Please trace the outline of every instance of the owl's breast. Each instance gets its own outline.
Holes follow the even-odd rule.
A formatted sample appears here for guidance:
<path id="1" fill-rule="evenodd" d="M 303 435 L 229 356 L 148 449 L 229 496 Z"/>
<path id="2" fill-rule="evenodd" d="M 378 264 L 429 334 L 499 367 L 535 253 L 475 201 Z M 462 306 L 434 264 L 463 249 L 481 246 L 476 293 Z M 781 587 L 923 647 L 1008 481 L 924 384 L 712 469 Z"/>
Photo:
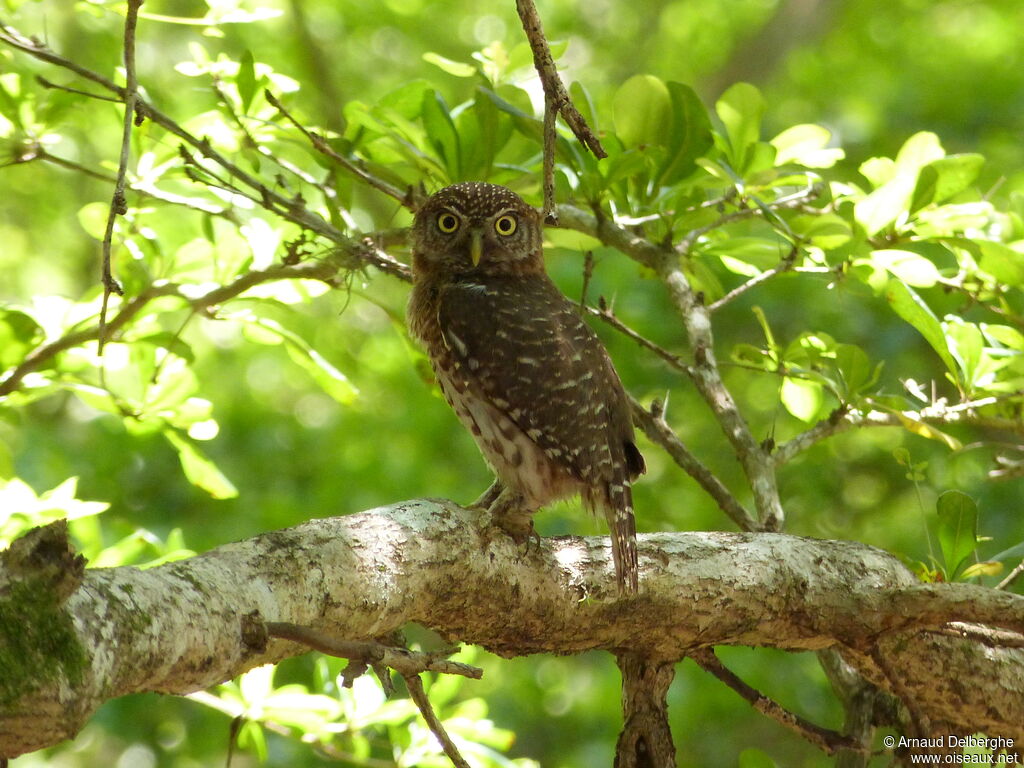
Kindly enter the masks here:
<path id="1" fill-rule="evenodd" d="M 495 473 L 505 484 L 522 495 L 527 505 L 538 509 L 551 501 L 581 492 L 581 483 L 560 463 L 555 461 L 500 408 L 480 396 L 470 382 L 463 374 L 461 365 L 448 356 L 447 360 L 432 360 L 442 392 L 459 419 L 471 433 L 485 459 Z"/>

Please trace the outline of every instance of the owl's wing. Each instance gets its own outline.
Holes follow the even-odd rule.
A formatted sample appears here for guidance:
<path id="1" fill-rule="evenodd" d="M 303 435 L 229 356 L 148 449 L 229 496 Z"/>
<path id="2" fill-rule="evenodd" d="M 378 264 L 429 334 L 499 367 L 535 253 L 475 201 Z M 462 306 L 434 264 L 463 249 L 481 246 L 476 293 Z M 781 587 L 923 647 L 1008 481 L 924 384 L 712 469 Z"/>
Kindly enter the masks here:
<path id="1" fill-rule="evenodd" d="M 545 275 L 512 278 L 490 277 L 474 282 L 454 282 L 444 288 L 439 298 L 438 318 L 444 341 L 454 359 L 459 362 L 460 374 L 477 394 L 501 410 L 551 458 L 587 484 L 625 482 L 643 471 L 643 460 L 633 443 L 631 412 L 620 381 L 599 339 L 581 318 L 577 309 Z"/>

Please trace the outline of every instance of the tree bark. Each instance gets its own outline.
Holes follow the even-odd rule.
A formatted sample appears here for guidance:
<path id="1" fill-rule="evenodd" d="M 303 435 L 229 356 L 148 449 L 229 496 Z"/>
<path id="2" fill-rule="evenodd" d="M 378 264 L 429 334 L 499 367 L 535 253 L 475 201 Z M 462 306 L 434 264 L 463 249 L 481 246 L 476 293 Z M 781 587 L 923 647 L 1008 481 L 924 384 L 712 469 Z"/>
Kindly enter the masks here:
<path id="1" fill-rule="evenodd" d="M 6 669 L 0 684 L 0 757 L 12 757 L 73 737 L 104 700 L 134 692 L 190 693 L 233 677 L 253 667 L 307 651 L 290 641 L 253 642 L 251 617 L 306 626 L 347 639 L 374 639 L 415 621 L 451 640 L 477 644 L 504 656 L 604 649 L 670 665 L 691 650 L 725 644 L 808 650 L 833 649 L 876 686 L 910 704 L 921 733 L 931 726 L 966 734 L 982 731 L 1024 743 L 1024 650 L 1014 646 L 1024 629 L 1024 597 L 964 584 L 922 585 L 896 558 L 864 544 L 771 534 L 685 533 L 640 536 L 640 593 L 634 598 L 618 598 L 608 539 L 568 537 L 546 539 L 526 553 L 480 524 L 480 515 L 444 501 L 416 500 L 345 517 L 315 520 L 148 570 L 128 567 L 82 570 L 58 528 L 38 529 L 3 553 L 0 563 L 0 661 Z M 988 638 L 970 630 L 965 638 L 939 634 L 950 621 L 971 622 L 1006 631 Z"/>

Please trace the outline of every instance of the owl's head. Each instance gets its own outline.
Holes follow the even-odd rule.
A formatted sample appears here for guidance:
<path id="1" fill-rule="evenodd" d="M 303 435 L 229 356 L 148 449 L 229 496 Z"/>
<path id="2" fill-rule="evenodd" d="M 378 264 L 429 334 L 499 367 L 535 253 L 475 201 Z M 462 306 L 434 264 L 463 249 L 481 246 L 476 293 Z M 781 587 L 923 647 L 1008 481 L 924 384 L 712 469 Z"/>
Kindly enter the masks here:
<path id="1" fill-rule="evenodd" d="M 522 274 L 543 270 L 542 235 L 539 213 L 506 187 L 482 182 L 465 182 L 446 187 L 429 198 L 416 214 L 411 232 L 415 270 L 420 273 L 437 272 L 448 274 Z"/>

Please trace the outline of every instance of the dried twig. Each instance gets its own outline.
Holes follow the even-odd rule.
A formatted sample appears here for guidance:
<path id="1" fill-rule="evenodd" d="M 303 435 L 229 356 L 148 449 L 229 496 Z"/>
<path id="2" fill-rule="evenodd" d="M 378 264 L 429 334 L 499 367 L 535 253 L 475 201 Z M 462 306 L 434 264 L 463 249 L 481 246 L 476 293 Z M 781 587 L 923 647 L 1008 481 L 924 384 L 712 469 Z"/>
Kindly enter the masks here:
<path id="1" fill-rule="evenodd" d="M 394 670 L 404 677 L 414 676 L 427 671 L 442 674 L 452 674 L 480 680 L 483 673 L 480 668 L 446 659 L 456 648 L 433 653 L 416 652 L 371 641 L 341 640 L 307 627 L 285 622 L 265 622 L 267 634 L 272 637 L 297 642 L 326 654 L 372 665 L 379 664 Z"/>
<path id="2" fill-rule="evenodd" d="M 1024 635 L 1016 632 L 992 629 L 981 625 L 971 624 L 964 622 L 951 622 L 939 629 L 927 630 L 932 633 L 964 638 L 982 643 L 990 647 L 1017 648 L 1024 648 Z"/>
<path id="3" fill-rule="evenodd" d="M 620 320 L 608 306 L 599 307 L 585 306 L 584 310 L 591 315 L 600 319 L 641 346 L 656 354 L 673 368 L 687 375 L 692 376 L 691 367 L 680 357 L 672 353 L 643 336 Z"/>
<path id="4" fill-rule="evenodd" d="M 187 291 L 179 284 L 166 282 L 151 285 L 129 301 L 124 302 L 117 313 L 106 326 L 107 333 L 112 335 L 123 327 L 154 299 L 164 296 L 180 296 L 195 311 L 201 311 L 234 297 L 256 285 L 277 280 L 299 278 L 329 280 L 341 269 L 336 263 L 326 260 L 295 265 L 275 265 L 263 270 L 254 270 L 241 275 L 232 282 L 211 291 L 199 297 L 186 295 Z M 0 382 L 0 398 L 19 389 L 25 376 L 43 367 L 58 354 L 67 350 L 98 338 L 100 331 L 98 324 L 72 332 L 36 348 L 27 355 L 18 366 L 9 370 Z"/>
<path id="5" fill-rule="evenodd" d="M 544 203 L 543 212 L 546 220 L 550 223 L 557 221 L 554 197 L 554 161 L 556 136 L 555 119 L 560 113 L 579 141 L 599 159 L 608 156 L 597 137 L 573 103 L 559 75 L 542 27 L 541 21 L 533 0 L 517 0 L 516 4 L 523 28 L 532 50 L 534 63 L 543 87 L 545 98 L 544 133 Z"/>
<path id="6" fill-rule="evenodd" d="M 450 649 L 437 653 L 423 653 L 370 641 L 340 640 L 307 627 L 281 622 L 265 622 L 265 628 L 268 636 L 297 642 L 329 655 L 348 659 L 356 665 L 357 674 L 363 672 L 367 666 L 392 668 L 401 675 L 405 681 L 410 695 L 431 731 L 436 737 L 444 752 L 457 768 L 470 768 L 469 763 L 462 756 L 433 709 L 419 675 L 427 671 L 445 674 L 454 674 L 477 679 L 483 677 L 481 669 L 446 659 L 455 649 Z"/>
<path id="7" fill-rule="evenodd" d="M 664 448 L 671 458 L 707 492 L 725 514 L 743 531 L 757 531 L 763 528 L 738 501 L 735 497 L 713 473 L 698 459 L 686 447 L 667 423 L 661 413 L 654 409 L 650 412 L 631 396 L 627 395 L 630 399 L 634 420 L 651 440 Z"/>
<path id="8" fill-rule="evenodd" d="M 711 674 L 737 693 L 756 710 L 794 732 L 830 756 L 841 750 L 864 752 L 865 748 L 854 739 L 832 730 L 823 728 L 786 709 L 747 684 L 726 667 L 720 661 L 711 649 L 702 649 L 691 654 L 691 658 L 703 669 Z"/>
<path id="9" fill-rule="evenodd" d="M 470 768 L 470 764 L 462 756 L 434 711 L 424 690 L 421 679 L 418 675 L 403 676 L 411 696 L 428 726 L 439 742 L 446 755 L 457 768 Z"/>
<path id="10" fill-rule="evenodd" d="M 950 406 L 940 401 L 917 410 L 896 411 L 840 409 L 790 440 L 777 446 L 772 454 L 772 459 L 777 467 L 789 462 L 797 455 L 822 440 L 853 428 L 870 427 L 895 427 L 906 428 L 908 421 L 938 426 L 960 424 L 968 424 L 978 427 L 1024 434 L 1024 420 L 1004 417 L 979 415 L 976 409 L 997 402 L 991 398 L 973 401 Z"/>
<path id="11" fill-rule="evenodd" d="M 135 61 L 136 30 L 139 8 L 144 0 L 128 0 L 125 20 L 123 54 L 126 78 L 126 86 L 123 92 L 124 114 L 122 137 L 118 169 L 102 242 L 102 276 L 103 294 L 99 320 L 98 346 L 101 354 L 106 335 L 106 319 L 110 295 L 114 293 L 123 296 L 123 289 L 113 276 L 111 266 L 111 251 L 113 234 L 116 218 L 127 213 L 127 205 L 125 194 L 127 168 L 130 155 L 132 130 L 140 116 L 136 116 L 137 84 Z"/>
<path id="12" fill-rule="evenodd" d="M 200 155 L 226 171 L 231 177 L 254 191 L 245 196 L 270 212 L 338 244 L 350 254 L 387 273 L 407 281 L 411 280 L 411 273 L 408 268 L 391 257 L 342 232 L 298 200 L 286 198 L 243 170 L 214 148 L 208 140 L 199 138 L 189 132 L 173 119 L 138 96 L 135 111 L 197 150 Z M 55 53 L 41 42 L 25 36 L 9 25 L 0 23 L 0 42 L 22 51 L 40 60 L 68 70 L 116 95 L 123 101 L 126 97 L 126 90 L 107 78 Z"/>
<path id="13" fill-rule="evenodd" d="M 1024 561 L 1023 561 L 1015 567 L 995 588 L 996 589 L 1002 590 L 1006 589 L 1018 580 L 1023 573 L 1024 575 Z"/>
<path id="14" fill-rule="evenodd" d="M 318 134 L 307 129 L 287 110 L 270 90 L 265 90 L 264 95 L 268 102 L 299 131 L 306 137 L 317 151 L 334 161 L 345 170 L 370 186 L 393 198 L 411 210 L 415 210 L 415 203 L 411 191 L 406 192 L 372 175 L 348 159 L 338 153 Z"/>

